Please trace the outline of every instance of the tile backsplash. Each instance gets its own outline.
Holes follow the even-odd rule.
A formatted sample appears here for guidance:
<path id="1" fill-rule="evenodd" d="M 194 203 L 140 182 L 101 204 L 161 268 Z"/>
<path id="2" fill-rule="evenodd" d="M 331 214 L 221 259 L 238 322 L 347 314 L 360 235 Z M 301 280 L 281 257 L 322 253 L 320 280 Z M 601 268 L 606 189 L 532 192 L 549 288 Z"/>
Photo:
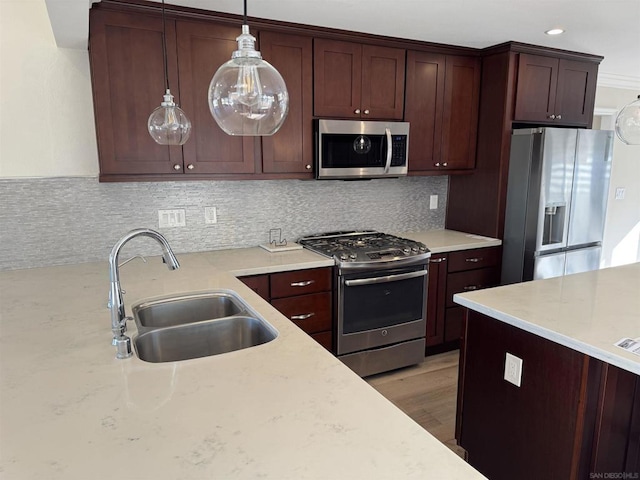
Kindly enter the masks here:
<path id="1" fill-rule="evenodd" d="M 95 177 L 69 177 L 14 179 L 0 179 L 0 270 L 6 270 L 107 260 L 112 247 L 120 237 L 131 229 L 145 227 L 156 229 L 165 235 L 176 253 L 181 253 L 254 246 L 268 242 L 270 228 L 281 228 L 285 239 L 291 242 L 304 235 L 336 230 L 371 229 L 388 232 L 417 231 L 444 228 L 448 180 L 447 176 L 437 176 L 363 181 L 304 181 L 292 180 L 99 183 Z M 186 227 L 158 228 L 158 213 L 159 209 L 185 209 Z M 126 246 L 129 254 L 159 255 L 157 245 L 145 239 L 136 239 Z M 204 209 L 207 205 L 217 208 L 217 224 L 205 224 Z M 439 195 L 438 209 L 429 209 L 429 195 Z"/>

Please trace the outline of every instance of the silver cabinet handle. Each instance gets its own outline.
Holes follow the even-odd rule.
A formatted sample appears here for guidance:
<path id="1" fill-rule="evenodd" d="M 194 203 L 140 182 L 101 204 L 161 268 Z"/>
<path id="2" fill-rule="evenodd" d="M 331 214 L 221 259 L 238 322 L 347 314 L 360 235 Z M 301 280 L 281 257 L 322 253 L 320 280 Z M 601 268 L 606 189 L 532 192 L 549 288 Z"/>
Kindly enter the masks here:
<path id="1" fill-rule="evenodd" d="M 181 166 L 178 164 L 174 164 L 173 167 L 173 169 L 177 171 L 181 169 Z"/>
<path id="2" fill-rule="evenodd" d="M 298 315 L 293 315 L 289 318 L 292 320 L 304 320 L 309 318 L 315 315 L 314 311 L 310 313 Z"/>
<path id="3" fill-rule="evenodd" d="M 553 120 L 557 117 L 553 114 L 551 115 L 549 115 L 548 118 L 552 120 Z"/>
<path id="4" fill-rule="evenodd" d="M 473 291 L 477 290 L 481 288 L 481 286 L 474 285 L 464 286 L 463 289 L 465 291 Z"/>
<path id="5" fill-rule="evenodd" d="M 466 258 L 465 260 L 466 262 L 477 263 L 483 260 L 483 258 L 482 257 L 479 257 L 475 258 Z"/>
<path id="6" fill-rule="evenodd" d="M 189 170 L 193 170 L 195 168 L 193 164 L 188 164 L 187 167 Z"/>
<path id="7" fill-rule="evenodd" d="M 367 109 L 365 109 L 363 113 L 366 115 L 369 115 L 370 111 Z"/>
<path id="8" fill-rule="evenodd" d="M 304 287 L 312 284 L 316 282 L 314 280 L 310 280 L 308 281 L 294 282 L 289 285 L 292 287 Z"/>
<path id="9" fill-rule="evenodd" d="M 442 165 L 446 167 L 448 164 L 447 162 L 444 162 Z"/>
<path id="10" fill-rule="evenodd" d="M 428 274 L 427 270 L 418 270 L 420 271 L 410 272 L 402 274 L 393 275 L 378 277 L 360 279 L 350 280 L 346 280 L 345 283 L 346 286 L 357 286 L 375 284 L 382 283 L 386 283 L 424 276 Z"/>
<path id="11" fill-rule="evenodd" d="M 434 164 L 436 165 L 434 166 L 439 167 L 440 166 L 440 162 L 438 162 Z"/>
<path id="12" fill-rule="evenodd" d="M 559 113 L 556 117 L 556 119 L 561 119 L 562 117 Z"/>
<path id="13" fill-rule="evenodd" d="M 357 109 L 353 112 L 356 114 L 360 114 L 361 112 L 361 110 L 359 109 Z"/>
<path id="14" fill-rule="evenodd" d="M 446 261 L 446 258 L 441 258 L 437 259 L 430 259 L 430 263 L 440 263 Z"/>
<path id="15" fill-rule="evenodd" d="M 308 170 L 312 169 L 311 168 L 311 166 L 312 165 L 309 164 L 305 165 L 305 169 Z"/>

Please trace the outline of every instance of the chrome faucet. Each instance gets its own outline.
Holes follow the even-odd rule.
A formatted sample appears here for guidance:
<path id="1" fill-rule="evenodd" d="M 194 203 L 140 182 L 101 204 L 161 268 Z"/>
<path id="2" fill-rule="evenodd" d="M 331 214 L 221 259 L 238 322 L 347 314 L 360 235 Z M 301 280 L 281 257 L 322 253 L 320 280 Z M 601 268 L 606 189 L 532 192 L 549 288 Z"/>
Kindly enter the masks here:
<path id="1" fill-rule="evenodd" d="M 120 285 L 118 258 L 121 248 L 130 240 L 139 236 L 144 236 L 149 237 L 157 241 L 161 245 L 163 253 L 163 261 L 170 270 L 178 269 L 180 265 L 165 237 L 156 231 L 142 228 L 130 231 L 119 240 L 114 246 L 109 256 L 110 272 L 110 289 L 108 306 L 111 311 L 111 318 L 113 338 L 112 343 L 116 348 L 116 358 L 122 359 L 132 356 L 131 339 L 125 335 L 127 317 L 126 317 L 123 300 L 123 291 Z"/>

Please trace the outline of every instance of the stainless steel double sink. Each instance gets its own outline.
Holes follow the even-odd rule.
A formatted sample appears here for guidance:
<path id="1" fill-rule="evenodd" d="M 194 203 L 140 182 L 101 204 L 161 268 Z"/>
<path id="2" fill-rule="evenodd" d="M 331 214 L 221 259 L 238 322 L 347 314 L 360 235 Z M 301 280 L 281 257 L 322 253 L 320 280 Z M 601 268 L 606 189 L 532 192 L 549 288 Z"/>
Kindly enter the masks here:
<path id="1" fill-rule="evenodd" d="M 133 316 L 139 333 L 134 339 L 134 348 L 139 358 L 144 361 L 154 363 L 178 361 L 215 355 L 248 348 L 266 343 L 275 339 L 278 334 L 276 329 L 249 307 L 236 292 L 225 290 L 184 294 L 156 298 L 140 302 L 132 307 Z"/>

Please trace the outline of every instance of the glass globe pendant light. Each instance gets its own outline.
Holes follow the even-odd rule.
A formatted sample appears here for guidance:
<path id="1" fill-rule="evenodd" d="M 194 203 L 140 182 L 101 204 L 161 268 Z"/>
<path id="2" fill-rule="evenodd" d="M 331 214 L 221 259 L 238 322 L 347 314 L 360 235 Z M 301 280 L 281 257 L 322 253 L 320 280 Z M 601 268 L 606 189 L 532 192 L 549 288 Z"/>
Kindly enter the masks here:
<path id="1" fill-rule="evenodd" d="M 616 119 L 615 126 L 616 134 L 625 144 L 634 145 L 640 145 L 640 94 L 637 100 L 627 105 L 621 110 Z"/>
<path id="2" fill-rule="evenodd" d="M 234 51 L 231 58 L 218 69 L 211 80 L 208 93 L 209 108 L 213 117 L 222 130 L 229 135 L 244 136 L 267 136 L 275 134 L 285 121 L 289 105 L 289 98 L 285 83 L 282 77 L 274 67 L 262 59 L 260 52 L 255 50 L 255 38 L 249 32 L 247 21 L 247 0 L 244 0 L 244 19 L 241 35 L 237 37 L 238 50 Z"/>
<path id="3" fill-rule="evenodd" d="M 189 138 L 191 131 L 191 123 L 183 110 L 174 103 L 172 95 L 169 88 L 169 83 L 167 61 L 166 38 L 165 13 L 165 5 L 164 0 L 162 0 L 163 42 L 163 54 L 165 81 L 165 88 L 166 90 L 161 103 L 150 115 L 147 123 L 149 133 L 154 140 L 159 144 L 164 145 L 183 145 Z"/>

